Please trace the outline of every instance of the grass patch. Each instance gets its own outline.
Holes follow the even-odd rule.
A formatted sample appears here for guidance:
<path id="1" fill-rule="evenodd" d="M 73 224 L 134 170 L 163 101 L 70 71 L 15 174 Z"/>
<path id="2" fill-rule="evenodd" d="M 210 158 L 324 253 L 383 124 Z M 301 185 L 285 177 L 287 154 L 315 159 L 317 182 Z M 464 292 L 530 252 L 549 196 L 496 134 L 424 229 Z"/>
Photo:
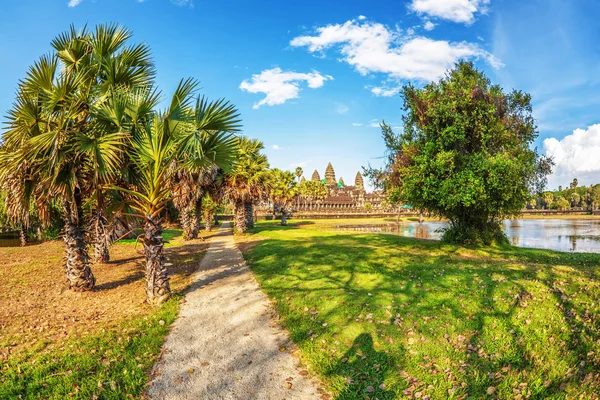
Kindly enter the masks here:
<path id="1" fill-rule="evenodd" d="M 110 399 L 139 398 L 145 390 L 148 379 L 147 374 L 159 355 L 161 346 L 171 324 L 177 315 L 179 295 L 174 297 L 147 316 L 140 317 L 124 322 L 118 326 L 86 337 L 80 340 L 72 338 L 53 351 L 40 353 L 33 351 L 23 356 L 12 359 L 2 367 L 2 375 L 0 379 L 0 398 L 5 399 L 15 398 L 32 399 L 42 398 L 55 399 L 73 398 L 90 399 Z"/>
<path id="2" fill-rule="evenodd" d="M 145 303 L 145 269 L 142 248 L 119 242 L 111 247 L 111 262 L 107 264 L 92 264 L 91 268 L 97 280 L 94 291 L 83 293 L 73 292 L 65 288 L 63 261 L 64 248 L 60 241 L 42 243 L 25 247 L 0 248 L 0 399 L 33 398 L 65 399 L 71 397 L 85 399 L 110 399 L 141 398 L 145 389 L 150 369 L 156 359 L 168 328 L 178 313 L 180 293 L 188 287 L 193 274 L 208 248 L 208 242 L 200 240 L 184 242 L 181 238 L 181 230 L 167 230 L 172 240 L 165 252 L 171 264 L 168 268 L 173 298 L 158 308 Z"/>
<path id="3" fill-rule="evenodd" d="M 301 350 L 301 357 L 328 385 L 338 399 L 449 398 L 595 398 L 600 391 L 600 287 L 597 255 L 567 253 L 510 247 L 462 247 L 389 235 L 329 231 L 330 221 L 299 221 L 286 228 L 262 221 L 249 235 L 242 238 L 245 256 L 265 291 L 274 302 L 284 324 Z"/>

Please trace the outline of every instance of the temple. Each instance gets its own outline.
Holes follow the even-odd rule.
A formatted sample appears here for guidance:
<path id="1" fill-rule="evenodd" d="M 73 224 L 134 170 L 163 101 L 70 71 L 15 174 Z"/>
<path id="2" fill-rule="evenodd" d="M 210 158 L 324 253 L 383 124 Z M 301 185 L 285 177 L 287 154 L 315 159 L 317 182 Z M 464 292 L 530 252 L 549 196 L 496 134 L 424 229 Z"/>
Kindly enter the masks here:
<path id="1" fill-rule="evenodd" d="M 344 181 L 341 177 L 337 181 L 334 169 L 331 163 L 328 164 L 325 170 L 323 181 L 317 170 L 313 172 L 311 180 L 324 182 L 327 192 L 325 199 L 311 201 L 306 199 L 298 203 L 296 207 L 296 211 L 333 211 L 358 212 L 371 209 L 380 209 L 385 198 L 383 192 L 377 191 L 368 194 L 365 189 L 362 174 L 358 171 L 354 180 L 354 185 L 346 185 Z M 300 181 L 304 180 L 303 176 Z"/>

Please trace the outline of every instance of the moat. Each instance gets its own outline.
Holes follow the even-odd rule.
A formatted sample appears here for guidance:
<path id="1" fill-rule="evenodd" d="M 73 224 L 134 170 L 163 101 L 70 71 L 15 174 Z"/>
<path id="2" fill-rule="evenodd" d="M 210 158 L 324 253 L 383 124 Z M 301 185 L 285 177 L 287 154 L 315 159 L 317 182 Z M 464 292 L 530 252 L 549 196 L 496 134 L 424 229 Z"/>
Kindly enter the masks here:
<path id="1" fill-rule="evenodd" d="M 504 221 L 504 230 L 512 244 L 519 247 L 547 249 L 568 252 L 587 252 L 600 253 L 600 218 L 596 219 L 536 219 L 530 220 L 524 219 L 510 220 Z M 401 221 L 399 225 L 395 223 L 377 224 L 351 224 L 337 225 L 338 229 L 366 232 L 397 234 L 403 236 L 424 239 L 439 240 L 441 236 L 441 230 L 447 226 L 447 222 L 433 222 Z"/>

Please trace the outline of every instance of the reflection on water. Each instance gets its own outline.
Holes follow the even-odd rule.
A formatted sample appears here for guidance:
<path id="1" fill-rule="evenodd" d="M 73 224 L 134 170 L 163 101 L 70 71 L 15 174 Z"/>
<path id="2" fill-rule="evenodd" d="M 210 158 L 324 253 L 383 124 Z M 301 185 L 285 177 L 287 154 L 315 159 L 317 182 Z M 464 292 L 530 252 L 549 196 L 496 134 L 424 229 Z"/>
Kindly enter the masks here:
<path id="1" fill-rule="evenodd" d="M 20 241 L 19 232 L 3 232 L 5 233 L 0 233 L 0 247 L 17 247 L 21 245 Z M 29 239 L 28 242 L 30 244 L 39 243 L 39 241 L 37 240 L 33 240 Z"/>
<path id="2" fill-rule="evenodd" d="M 600 218 L 596 219 L 568 220 L 556 219 L 520 220 L 508 220 L 504 222 L 504 230 L 513 245 L 523 247 L 548 249 L 561 251 L 588 252 L 600 253 Z M 375 225 L 348 225 L 338 226 L 338 228 L 367 232 L 392 233 L 415 238 L 440 240 L 441 230 L 447 226 L 447 222 L 422 222 L 403 221 L 398 225 L 394 223 Z"/>

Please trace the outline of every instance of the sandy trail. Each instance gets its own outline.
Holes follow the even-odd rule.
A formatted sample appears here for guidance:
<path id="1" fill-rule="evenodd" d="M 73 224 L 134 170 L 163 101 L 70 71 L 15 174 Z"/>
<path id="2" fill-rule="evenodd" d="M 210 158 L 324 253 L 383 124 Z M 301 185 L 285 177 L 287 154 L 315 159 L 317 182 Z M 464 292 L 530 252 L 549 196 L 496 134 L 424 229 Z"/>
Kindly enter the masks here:
<path id="1" fill-rule="evenodd" d="M 177 319 L 163 347 L 163 356 L 153 369 L 153 377 L 147 393 L 151 399 L 213 399 L 318 399 L 316 386 L 299 373 L 297 359 L 287 351 L 279 351 L 283 347 L 288 348 L 288 338 L 272 318 L 275 314 L 272 305 L 261 291 L 255 278 L 247 266 L 234 242 L 230 224 L 225 224 L 212 239 L 209 248 L 199 267 Z"/>

